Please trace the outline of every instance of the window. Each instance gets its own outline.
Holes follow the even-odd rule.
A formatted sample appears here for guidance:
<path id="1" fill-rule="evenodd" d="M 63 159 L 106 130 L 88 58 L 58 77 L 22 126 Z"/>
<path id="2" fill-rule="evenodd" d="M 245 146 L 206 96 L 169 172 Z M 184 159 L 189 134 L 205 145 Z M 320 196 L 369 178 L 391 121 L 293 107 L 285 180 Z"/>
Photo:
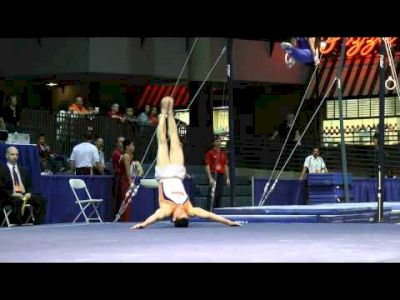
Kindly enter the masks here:
<path id="1" fill-rule="evenodd" d="M 213 123 L 214 133 L 219 135 L 221 134 L 228 133 L 229 131 L 229 116 L 228 107 L 222 106 L 224 107 L 214 107 L 213 112 Z"/>
<path id="2" fill-rule="evenodd" d="M 373 117 L 378 117 L 379 115 L 379 98 L 372 98 L 371 101 L 371 112 L 370 116 Z"/>
<path id="3" fill-rule="evenodd" d="M 326 111 L 327 115 L 327 119 L 334 119 L 334 101 L 330 100 L 331 101 L 327 101 L 327 109 Z"/>
<path id="4" fill-rule="evenodd" d="M 359 99 L 358 106 L 358 116 L 361 117 L 370 117 L 371 115 L 370 104 L 371 106 L 370 99 Z"/>
<path id="5" fill-rule="evenodd" d="M 357 118 L 358 116 L 358 99 L 351 99 L 346 101 L 347 103 L 347 107 L 346 118 Z"/>
<path id="6" fill-rule="evenodd" d="M 392 116 L 396 115 L 395 108 L 395 98 L 393 97 L 387 97 L 385 100 L 385 116 Z"/>

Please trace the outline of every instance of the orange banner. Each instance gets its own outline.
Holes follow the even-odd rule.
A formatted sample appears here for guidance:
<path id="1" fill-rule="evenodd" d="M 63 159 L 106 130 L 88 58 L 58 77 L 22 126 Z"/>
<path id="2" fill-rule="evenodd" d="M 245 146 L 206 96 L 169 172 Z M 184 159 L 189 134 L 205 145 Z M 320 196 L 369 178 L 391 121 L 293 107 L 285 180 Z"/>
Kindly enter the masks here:
<path id="1" fill-rule="evenodd" d="M 381 38 L 377 37 L 348 37 L 346 44 L 346 58 L 352 58 L 355 56 L 365 56 L 376 53 L 378 50 L 381 42 Z M 339 47 L 342 37 L 329 37 L 321 39 L 321 43 L 323 41 L 327 44 L 323 49 L 321 48 L 320 50 L 322 54 L 327 55 L 332 54 L 333 51 Z M 389 44 L 392 46 L 397 46 L 398 37 L 389 37 Z"/>

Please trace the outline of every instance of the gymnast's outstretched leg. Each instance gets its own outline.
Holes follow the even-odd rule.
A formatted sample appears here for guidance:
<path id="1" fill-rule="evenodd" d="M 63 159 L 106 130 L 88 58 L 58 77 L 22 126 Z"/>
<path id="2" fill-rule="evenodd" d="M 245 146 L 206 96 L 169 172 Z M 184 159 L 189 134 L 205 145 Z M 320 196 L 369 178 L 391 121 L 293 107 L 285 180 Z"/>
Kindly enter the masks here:
<path id="1" fill-rule="evenodd" d="M 170 148 L 169 159 L 171 164 L 174 165 L 180 166 L 184 166 L 184 155 L 182 149 L 181 143 L 178 134 L 177 127 L 173 111 L 174 103 L 174 99 L 170 97 L 168 97 L 168 105 L 169 103 L 168 112 L 168 135 L 170 139 Z"/>
<path id="2" fill-rule="evenodd" d="M 166 119 L 168 114 L 169 106 L 169 101 L 167 98 L 163 98 L 161 102 L 161 113 L 159 117 L 159 121 L 157 129 L 157 140 L 158 144 L 157 157 L 157 165 L 158 167 L 162 167 L 170 164 L 168 146 L 166 132 L 167 132 L 167 128 Z"/>

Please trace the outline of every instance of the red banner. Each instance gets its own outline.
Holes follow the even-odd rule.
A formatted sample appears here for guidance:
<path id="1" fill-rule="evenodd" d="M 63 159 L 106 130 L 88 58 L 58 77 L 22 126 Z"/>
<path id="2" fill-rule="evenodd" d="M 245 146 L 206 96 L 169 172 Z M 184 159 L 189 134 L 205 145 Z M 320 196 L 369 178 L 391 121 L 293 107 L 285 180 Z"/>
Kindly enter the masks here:
<path id="1" fill-rule="evenodd" d="M 377 37 L 348 37 L 346 44 L 346 58 L 352 58 L 355 56 L 366 56 L 370 54 L 374 54 L 378 52 L 380 43 L 381 43 L 381 38 Z M 326 43 L 325 47 L 320 49 L 321 53 L 325 56 L 333 54 L 340 48 L 341 41 L 342 37 L 329 37 L 321 39 L 321 41 Z M 396 37 L 389 37 L 389 44 L 392 46 L 397 46 L 398 38 Z M 336 54 L 340 53 L 338 50 Z"/>

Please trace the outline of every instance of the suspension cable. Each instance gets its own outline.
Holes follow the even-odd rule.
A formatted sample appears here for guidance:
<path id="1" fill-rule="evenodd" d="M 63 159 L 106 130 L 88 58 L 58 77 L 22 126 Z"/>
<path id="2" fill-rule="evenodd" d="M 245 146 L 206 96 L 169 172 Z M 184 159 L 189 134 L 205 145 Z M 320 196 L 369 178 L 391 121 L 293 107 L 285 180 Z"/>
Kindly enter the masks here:
<path id="1" fill-rule="evenodd" d="M 277 177 L 271 187 L 271 188 L 261 200 L 259 203 L 259 207 L 260 206 L 264 205 L 265 202 L 274 189 L 281 175 L 292 156 L 297 148 L 312 122 L 316 116 L 318 112 L 324 103 L 326 98 L 327 97 L 338 78 L 335 77 L 330 86 L 326 92 L 320 103 L 311 117 L 304 130 L 300 136 L 300 138 L 295 145 L 292 150 L 284 165 L 278 174 Z"/>
<path id="2" fill-rule="evenodd" d="M 292 131 L 297 118 L 304 103 L 309 89 L 318 69 L 319 65 L 320 64 L 317 64 L 314 69 L 305 92 L 299 106 L 297 110 L 294 118 L 291 124 L 288 132 L 277 159 L 274 166 L 273 170 L 267 183 L 264 188 L 263 194 L 262 195 L 260 199 L 260 202 L 265 196 L 265 195 L 268 191 L 269 186 L 272 179 L 275 174 L 275 172 L 280 160 L 289 138 Z M 319 62 L 320 61 L 322 57 L 322 53 L 319 58 Z"/>

